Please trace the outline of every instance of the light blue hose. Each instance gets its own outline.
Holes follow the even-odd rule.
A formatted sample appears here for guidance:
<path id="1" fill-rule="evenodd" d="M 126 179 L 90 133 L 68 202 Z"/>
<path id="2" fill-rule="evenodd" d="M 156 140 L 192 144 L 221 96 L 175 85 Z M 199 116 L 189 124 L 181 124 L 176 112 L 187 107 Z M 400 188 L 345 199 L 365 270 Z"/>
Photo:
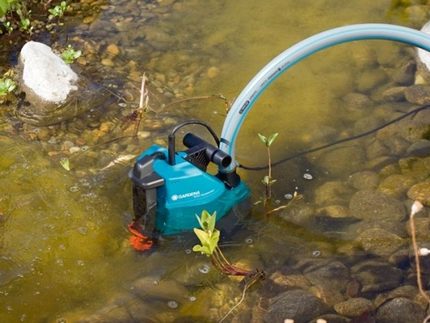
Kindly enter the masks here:
<path id="1" fill-rule="evenodd" d="M 352 41 L 370 39 L 379 39 L 396 41 L 416 46 L 428 51 L 430 51 L 430 36 L 422 32 L 409 28 L 394 25 L 384 24 L 357 24 L 333 29 L 317 34 L 298 43 L 283 52 L 269 62 L 246 86 L 234 102 L 227 116 L 222 129 L 220 149 L 232 156 L 232 163 L 227 169 L 221 169 L 222 172 L 230 172 L 237 166 L 235 158 L 235 146 L 238 134 L 243 123 L 248 113 L 257 99 L 270 84 L 279 76 L 288 69 L 305 58 L 323 49 L 339 44 Z"/>

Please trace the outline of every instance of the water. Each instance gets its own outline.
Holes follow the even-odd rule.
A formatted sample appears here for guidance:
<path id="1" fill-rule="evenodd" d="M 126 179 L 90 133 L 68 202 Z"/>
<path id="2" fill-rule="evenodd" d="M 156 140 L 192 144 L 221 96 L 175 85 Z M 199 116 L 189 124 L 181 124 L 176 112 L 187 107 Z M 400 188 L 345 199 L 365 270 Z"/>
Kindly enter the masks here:
<path id="1" fill-rule="evenodd" d="M 102 171 L 117 155 L 137 154 L 152 142 L 165 140 L 167 129 L 175 122 L 189 117 L 204 119 L 220 132 L 225 114 L 224 102 L 218 99 L 196 100 L 164 106 L 187 97 L 221 94 L 231 101 L 259 69 L 278 53 L 304 38 L 326 29 L 348 24 L 368 22 L 384 22 L 418 26 L 417 18 L 392 7 L 392 1 L 332 0 L 296 1 L 292 0 L 180 1 L 161 1 L 159 6 L 147 1 L 128 1 L 112 0 L 94 5 L 97 10 L 86 12 L 93 21 L 89 24 L 79 24 L 72 18 L 65 20 L 67 33 L 58 35 L 58 44 L 65 45 L 68 39 L 82 47 L 88 61 L 81 67 L 123 100 L 94 107 L 83 117 L 70 123 L 39 130 L 26 126 L 16 129 L 14 116 L 2 112 L 0 143 L 0 322 L 50 321 L 70 315 L 74 319 L 96 311 L 129 290 L 135 280 L 144 276 L 161 282 L 154 293 L 149 292 L 142 306 L 158 320 L 167 321 L 178 315 L 187 316 L 212 317 L 198 292 L 219 283 L 227 289 L 220 294 L 232 299 L 241 293 L 234 282 L 225 281 L 210 270 L 204 257 L 187 252 L 191 246 L 182 240 L 165 241 L 159 250 L 147 257 L 136 255 L 128 246 L 126 226 L 132 216 L 130 183 L 126 177 L 130 161 Z M 354 133 L 356 115 L 345 109 L 341 98 L 356 88 L 360 73 L 381 69 L 373 64 L 366 66 L 367 52 L 382 59 L 402 60 L 405 56 L 405 46 L 379 41 L 365 41 L 336 47 L 317 54 L 291 69 L 268 89 L 254 107 L 240 133 L 238 145 L 238 160 L 249 165 L 266 164 L 265 152 L 256 134 L 281 133 L 273 147 L 274 160 L 312 146 Z M 274 216 L 270 218 L 262 216 L 262 207 L 256 206 L 245 232 L 239 233 L 225 249 L 230 258 L 272 270 L 298 254 L 308 257 L 340 257 L 337 248 L 349 240 L 342 232 L 345 228 L 331 225 L 330 233 L 322 234 L 325 223 L 302 225 Z M 303 194 L 306 202 L 298 213 L 298 218 L 308 208 L 313 211 L 314 188 L 328 180 L 344 180 L 343 172 L 329 173 L 317 163 L 317 154 L 274 169 L 274 176 L 278 181 L 273 188 L 275 198 L 284 201 L 296 190 Z M 110 138 L 100 125 L 106 123 L 117 132 L 124 116 L 136 109 L 142 71 L 150 77 L 152 111 L 147 116 L 142 129 L 151 133 L 137 144 L 131 140 L 96 146 Z M 264 191 L 260 181 L 265 173 L 241 172 L 241 176 L 253 189 L 253 201 L 260 199 Z M 181 298 L 174 293 L 182 288 L 162 284 L 173 279 L 193 287 Z M 67 140 L 81 147 L 83 154 L 69 155 L 62 147 Z M 109 57 L 105 49 L 112 42 L 120 47 L 119 56 Z M 59 163 L 64 154 L 70 158 L 72 171 L 66 172 Z M 113 66 L 106 64 L 105 58 L 111 59 Z M 49 35 L 41 34 L 40 39 L 48 39 Z M 158 297 L 163 289 L 167 297 Z"/>

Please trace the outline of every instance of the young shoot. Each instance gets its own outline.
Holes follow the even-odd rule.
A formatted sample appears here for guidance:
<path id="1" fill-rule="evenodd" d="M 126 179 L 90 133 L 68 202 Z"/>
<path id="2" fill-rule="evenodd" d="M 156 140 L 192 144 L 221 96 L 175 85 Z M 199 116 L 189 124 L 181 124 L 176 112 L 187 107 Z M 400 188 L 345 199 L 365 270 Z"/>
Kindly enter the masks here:
<path id="1" fill-rule="evenodd" d="M 266 146 L 268 159 L 268 175 L 264 176 L 262 180 L 262 182 L 265 186 L 265 193 L 264 204 L 266 205 L 269 200 L 270 202 L 272 195 L 271 187 L 276 181 L 276 179 L 273 179 L 272 174 L 272 167 L 271 152 L 270 148 L 273 143 L 276 139 L 278 137 L 279 133 L 274 133 L 267 137 L 263 135 L 260 133 L 258 133 L 258 136 L 262 143 Z"/>
<path id="2" fill-rule="evenodd" d="M 232 265 L 226 258 L 219 247 L 218 244 L 220 236 L 220 231 L 215 228 L 216 220 L 216 211 L 211 215 L 210 213 L 204 210 L 199 217 L 196 215 L 200 228 L 194 228 L 195 233 L 201 244 L 198 244 L 193 247 L 193 251 L 206 255 L 207 257 L 211 257 L 212 264 L 222 273 L 228 275 L 251 277 L 262 274 L 262 272 L 258 270 L 251 271 Z"/>
<path id="3" fill-rule="evenodd" d="M 55 18 L 60 18 L 64 16 L 64 14 L 68 8 L 67 2 L 66 1 L 62 1 L 61 3 L 57 5 L 52 8 L 48 9 L 48 11 L 50 14 L 48 18 L 50 20 L 54 19 Z"/>
<path id="4" fill-rule="evenodd" d="M 61 56 L 65 63 L 69 64 L 73 63 L 76 59 L 80 57 L 82 54 L 81 50 L 76 50 L 69 44 L 66 48 L 66 49 L 62 51 Z"/>
<path id="5" fill-rule="evenodd" d="M 0 97 L 3 96 L 5 96 L 15 90 L 16 86 L 16 83 L 11 79 L 7 77 L 3 77 L 5 78 L 0 78 Z"/>
<path id="6" fill-rule="evenodd" d="M 251 271 L 234 266 L 228 261 L 218 246 L 220 235 L 220 231 L 215 228 L 216 220 L 216 211 L 212 215 L 204 210 L 199 218 L 196 214 L 200 228 L 194 228 L 194 231 L 200 242 L 200 244 L 194 246 L 193 251 L 203 254 L 211 258 L 212 264 L 222 273 L 226 275 L 240 276 L 244 276 L 246 280 L 239 302 L 230 309 L 219 322 L 222 322 L 244 301 L 246 292 L 251 286 L 260 280 L 264 279 L 265 275 L 264 271 L 258 270 L 258 269 Z"/>

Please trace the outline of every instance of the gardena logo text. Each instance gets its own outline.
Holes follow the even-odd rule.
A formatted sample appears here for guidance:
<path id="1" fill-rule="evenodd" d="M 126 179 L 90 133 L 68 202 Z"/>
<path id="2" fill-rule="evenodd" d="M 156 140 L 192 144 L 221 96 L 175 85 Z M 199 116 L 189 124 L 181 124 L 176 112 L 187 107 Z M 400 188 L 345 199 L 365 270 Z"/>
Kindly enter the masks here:
<path id="1" fill-rule="evenodd" d="M 181 194 L 175 194 L 171 196 L 171 198 L 174 202 L 175 201 L 186 198 L 193 197 L 199 197 L 201 195 L 200 191 L 194 191 L 196 192 L 192 192 Z"/>

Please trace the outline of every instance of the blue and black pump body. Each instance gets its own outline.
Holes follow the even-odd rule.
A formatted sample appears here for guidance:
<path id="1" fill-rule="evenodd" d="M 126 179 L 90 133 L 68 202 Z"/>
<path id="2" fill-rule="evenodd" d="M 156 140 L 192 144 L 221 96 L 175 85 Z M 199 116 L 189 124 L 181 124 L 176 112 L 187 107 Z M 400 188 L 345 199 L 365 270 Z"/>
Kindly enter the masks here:
<path id="1" fill-rule="evenodd" d="M 362 40 L 380 39 L 401 42 L 415 46 L 425 51 L 430 51 L 430 35 L 407 27 L 385 24 L 358 24 L 336 28 L 316 34 L 297 43 L 275 57 L 256 74 L 241 92 L 231 107 L 223 126 L 220 141 L 210 127 L 199 121 L 186 122 L 174 128 L 169 136 L 168 148 L 154 145 L 142 153 L 130 173 L 133 184 L 133 194 L 135 217 L 142 220 L 146 231 L 153 230 L 165 235 L 170 235 L 191 230 L 198 225 L 196 215 L 205 210 L 209 212 L 217 212 L 217 220 L 224 217 L 231 208 L 243 201 L 249 196 L 249 190 L 236 173 L 235 146 L 240 129 L 247 115 L 256 101 L 268 86 L 284 72 L 305 58 L 323 49 L 347 42 Z M 175 134 L 177 130 L 190 123 L 199 124 L 207 128 L 215 139 L 215 146 L 190 133 L 184 136 L 183 141 L 188 150 L 180 152 L 175 152 Z M 213 175 L 207 172 L 207 165 L 212 162 L 217 165 L 219 170 L 217 174 Z"/>
<path id="2" fill-rule="evenodd" d="M 199 226 L 196 216 L 204 210 L 212 213 L 216 211 L 218 220 L 225 216 L 234 206 L 247 199 L 249 195 L 249 189 L 241 180 L 235 171 L 227 173 L 219 173 L 215 176 L 207 172 L 208 163 L 213 163 L 219 167 L 228 167 L 232 161 L 231 157 L 218 148 L 219 141 L 212 129 L 201 121 L 188 121 L 174 128 L 169 137 L 169 144 L 168 149 L 154 144 L 140 155 L 129 175 L 133 183 L 133 206 L 136 219 L 140 220 L 146 231 L 153 234 L 172 235 L 187 231 Z M 175 152 L 175 132 L 187 124 L 198 124 L 208 128 L 215 140 L 217 147 L 191 133 L 187 133 L 183 138 L 183 143 L 189 150 L 179 152 Z"/>

